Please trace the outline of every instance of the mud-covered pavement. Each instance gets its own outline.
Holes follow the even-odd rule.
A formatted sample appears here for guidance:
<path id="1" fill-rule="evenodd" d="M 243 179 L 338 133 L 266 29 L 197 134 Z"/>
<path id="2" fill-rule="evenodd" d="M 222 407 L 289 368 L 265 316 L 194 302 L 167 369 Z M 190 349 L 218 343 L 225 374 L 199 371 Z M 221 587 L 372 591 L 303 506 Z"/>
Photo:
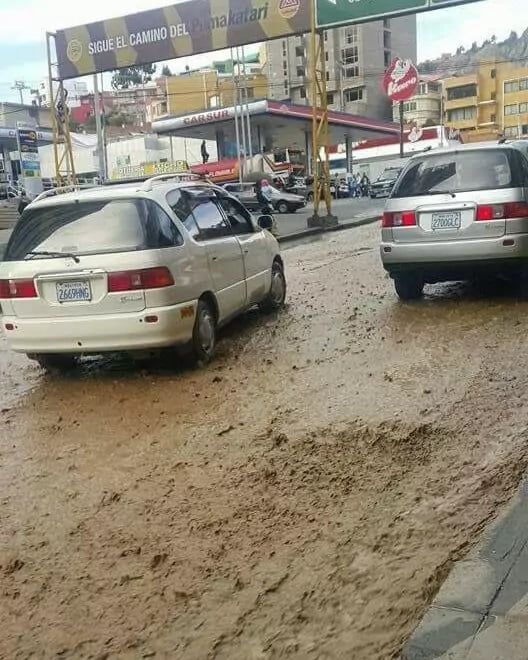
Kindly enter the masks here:
<path id="1" fill-rule="evenodd" d="M 284 251 L 290 286 L 289 308 L 276 318 L 250 313 L 224 331 L 217 360 L 204 370 L 153 365 L 147 370 L 116 359 L 94 363 L 67 380 L 47 377 L 22 357 L 2 355 L 0 474 L 0 658 L 158 658 L 246 660 L 275 658 L 368 660 L 395 657 L 455 559 L 477 541 L 477 533 L 512 492 L 528 462 L 526 421 L 528 410 L 527 306 L 504 294 L 488 299 L 461 285 L 429 289 L 427 299 L 415 305 L 399 304 L 377 261 L 377 228 L 367 226 Z"/>

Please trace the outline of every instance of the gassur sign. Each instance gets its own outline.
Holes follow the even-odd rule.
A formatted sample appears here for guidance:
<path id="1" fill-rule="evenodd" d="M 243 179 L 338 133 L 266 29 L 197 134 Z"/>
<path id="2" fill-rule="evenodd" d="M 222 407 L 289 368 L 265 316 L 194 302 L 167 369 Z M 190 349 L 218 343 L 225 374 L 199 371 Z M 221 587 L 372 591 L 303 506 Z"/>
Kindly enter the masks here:
<path id="1" fill-rule="evenodd" d="M 382 86 L 391 101 L 396 102 L 404 101 L 412 97 L 416 91 L 419 80 L 419 75 L 416 68 L 410 59 L 406 59 L 394 58 L 384 75 L 382 81 Z"/>
<path id="2" fill-rule="evenodd" d="M 185 2 L 122 17 L 110 19 L 57 31 L 55 40 L 59 75 L 63 79 L 99 72 L 160 61 L 268 40 L 308 31 L 310 27 L 310 0 L 190 0 Z"/>

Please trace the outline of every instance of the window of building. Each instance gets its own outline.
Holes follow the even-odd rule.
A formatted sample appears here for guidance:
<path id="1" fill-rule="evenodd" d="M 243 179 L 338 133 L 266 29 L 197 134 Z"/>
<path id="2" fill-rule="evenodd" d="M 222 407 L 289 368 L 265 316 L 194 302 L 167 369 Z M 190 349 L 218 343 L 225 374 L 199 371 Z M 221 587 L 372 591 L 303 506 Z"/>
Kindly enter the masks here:
<path id="1" fill-rule="evenodd" d="M 345 70 L 345 76 L 346 78 L 350 78 L 359 77 L 360 73 L 360 69 L 358 64 L 353 66 L 347 67 Z"/>
<path id="2" fill-rule="evenodd" d="M 504 130 L 504 136 L 508 138 L 513 138 L 518 137 L 518 128 L 515 126 L 511 127 L 505 127 Z"/>
<path id="3" fill-rule="evenodd" d="M 334 102 L 334 93 L 330 92 L 328 93 L 327 94 L 327 103 L 328 105 L 332 105 Z"/>
<path id="4" fill-rule="evenodd" d="M 411 112 L 416 111 L 417 107 L 417 103 L 415 101 L 412 101 L 404 103 L 404 112 Z"/>
<path id="5" fill-rule="evenodd" d="M 490 115 L 490 122 L 495 123 L 496 123 L 496 113 L 495 115 L 494 113 Z"/>
<path id="6" fill-rule="evenodd" d="M 247 87 L 246 90 L 246 97 L 249 99 L 255 99 L 254 88 L 251 87 Z"/>
<path id="7" fill-rule="evenodd" d="M 297 57 L 304 57 L 305 53 L 305 51 L 304 46 L 296 46 L 295 51 L 296 58 Z"/>
<path id="8" fill-rule="evenodd" d="M 510 104 L 504 106 L 504 114 L 507 116 L 511 115 L 515 115 L 519 113 L 519 105 L 517 104 Z"/>
<path id="9" fill-rule="evenodd" d="M 305 71 L 304 67 L 297 67 L 296 73 L 297 75 L 297 77 L 302 77 L 305 75 Z"/>
<path id="10" fill-rule="evenodd" d="M 528 135 L 528 124 L 523 124 L 521 127 L 521 131 L 522 135 Z"/>
<path id="11" fill-rule="evenodd" d="M 504 92 L 507 93 L 514 93 L 519 91 L 519 80 L 515 80 L 513 81 L 509 81 L 505 83 L 504 88 Z"/>
<path id="12" fill-rule="evenodd" d="M 420 95 L 426 95 L 428 91 L 428 87 L 427 83 L 420 83 L 418 87 L 418 89 L 417 93 Z"/>
<path id="13" fill-rule="evenodd" d="M 477 96 L 477 84 L 473 83 L 447 89 L 447 100 L 454 100 L 472 97 Z"/>
<path id="14" fill-rule="evenodd" d="M 440 92 L 440 84 L 434 82 L 431 82 L 427 83 L 428 92 L 433 92 L 435 93 Z"/>
<path id="15" fill-rule="evenodd" d="M 519 81 L 519 84 L 520 90 L 524 91 L 528 90 L 528 78 L 524 78 Z"/>
<path id="16" fill-rule="evenodd" d="M 496 92 L 494 91 L 492 91 L 490 97 L 492 101 L 496 100 Z"/>
<path id="17" fill-rule="evenodd" d="M 342 50 L 342 61 L 344 65 L 355 64 L 359 62 L 359 55 L 358 46 L 349 47 Z"/>
<path id="18" fill-rule="evenodd" d="M 329 55 L 327 51 L 325 53 L 325 61 L 328 62 L 329 60 Z"/>
<path id="19" fill-rule="evenodd" d="M 473 107 L 464 107 L 466 108 L 461 108 L 449 110 L 447 114 L 448 117 L 448 121 L 459 121 L 470 120 L 476 117 L 476 109 Z"/>
<path id="20" fill-rule="evenodd" d="M 364 87 L 357 87 L 344 90 L 344 99 L 345 103 L 350 103 L 363 100 L 364 94 Z"/>
<path id="21" fill-rule="evenodd" d="M 490 74 L 491 78 L 495 79 L 496 77 L 496 69 L 491 69 Z"/>
<path id="22" fill-rule="evenodd" d="M 528 113 L 528 103 L 524 102 L 519 104 L 519 114 Z"/>
<path id="23" fill-rule="evenodd" d="M 330 81 L 330 75 L 329 71 L 326 71 L 325 76 L 326 74 L 326 80 L 327 82 Z"/>
<path id="24" fill-rule="evenodd" d="M 301 87 L 299 90 L 300 98 L 305 99 L 306 97 L 306 91 L 305 87 Z"/>
<path id="25" fill-rule="evenodd" d="M 385 68 L 389 67 L 391 63 L 392 59 L 392 56 L 391 51 L 386 51 L 388 50 L 384 51 L 384 64 Z"/>
<path id="26" fill-rule="evenodd" d="M 346 44 L 354 44 L 358 42 L 358 30 L 357 26 L 351 26 L 353 27 L 349 27 L 345 28 L 345 40 Z"/>

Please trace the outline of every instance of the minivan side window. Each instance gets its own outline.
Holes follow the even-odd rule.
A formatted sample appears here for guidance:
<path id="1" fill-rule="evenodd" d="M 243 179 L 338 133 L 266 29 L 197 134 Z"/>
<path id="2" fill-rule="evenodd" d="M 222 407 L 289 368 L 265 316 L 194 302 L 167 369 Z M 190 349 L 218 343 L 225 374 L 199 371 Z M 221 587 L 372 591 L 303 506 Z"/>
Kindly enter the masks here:
<path id="1" fill-rule="evenodd" d="M 242 234 L 253 233 L 254 229 L 252 224 L 250 215 L 240 202 L 229 197 L 220 197 L 219 201 L 227 216 L 234 234 Z"/>
<path id="2" fill-rule="evenodd" d="M 156 227 L 157 229 L 157 242 L 160 248 L 167 247 L 181 246 L 184 242 L 181 234 L 166 212 L 156 203 L 150 202 L 149 205 L 149 215 L 153 216 L 153 221 L 147 226 Z"/>
<path id="3" fill-rule="evenodd" d="M 219 208 L 212 199 L 204 198 L 199 198 L 191 201 L 195 203 L 192 209 L 192 213 L 200 231 L 199 238 L 206 240 L 223 237 L 231 235 L 231 231 L 224 219 Z"/>

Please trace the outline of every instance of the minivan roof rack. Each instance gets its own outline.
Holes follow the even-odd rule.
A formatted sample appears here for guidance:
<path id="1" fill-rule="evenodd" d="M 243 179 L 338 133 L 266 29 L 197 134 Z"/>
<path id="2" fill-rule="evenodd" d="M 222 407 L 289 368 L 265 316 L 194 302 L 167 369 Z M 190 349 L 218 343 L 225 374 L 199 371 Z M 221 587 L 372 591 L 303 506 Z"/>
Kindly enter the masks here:
<path id="1" fill-rule="evenodd" d="M 71 185 L 62 186 L 48 189 L 39 194 L 32 202 L 40 201 L 45 198 L 76 191 L 84 189 L 88 189 L 98 187 L 99 184 L 69 184 Z"/>
<path id="2" fill-rule="evenodd" d="M 152 190 L 153 186 L 159 183 L 172 180 L 173 179 L 181 181 L 199 181 L 208 182 L 207 178 L 203 175 L 194 173 L 187 171 L 188 172 L 162 174 L 151 177 L 144 182 L 140 189 L 144 191 L 148 191 Z"/>

